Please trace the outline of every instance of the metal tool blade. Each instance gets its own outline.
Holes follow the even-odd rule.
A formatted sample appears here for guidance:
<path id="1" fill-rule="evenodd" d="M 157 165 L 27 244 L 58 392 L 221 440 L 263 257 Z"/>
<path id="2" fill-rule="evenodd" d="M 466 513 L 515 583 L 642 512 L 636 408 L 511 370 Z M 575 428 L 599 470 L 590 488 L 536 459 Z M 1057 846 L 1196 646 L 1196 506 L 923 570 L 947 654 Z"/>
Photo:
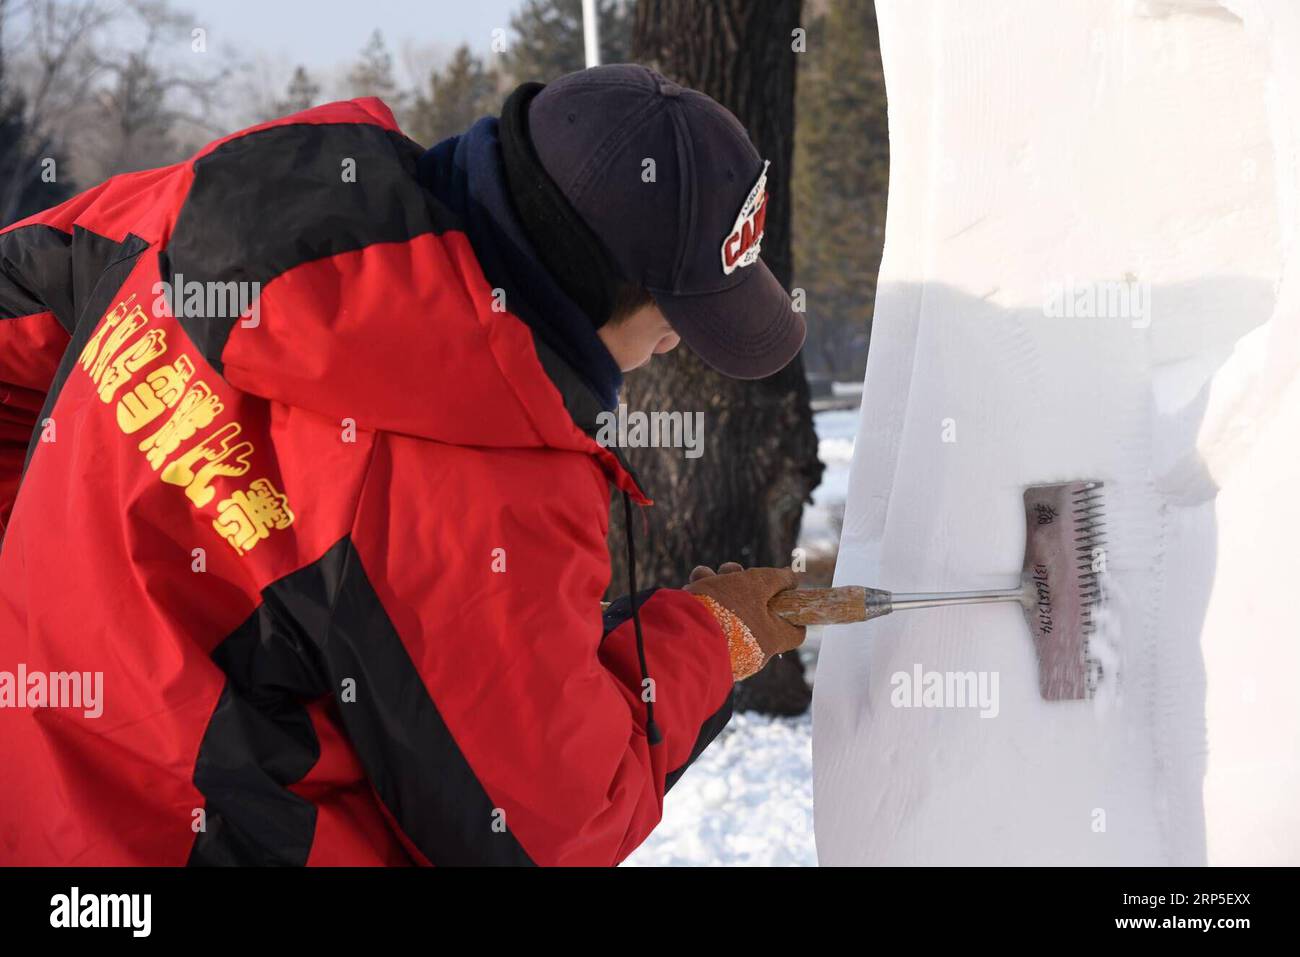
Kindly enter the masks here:
<path id="1" fill-rule="evenodd" d="M 1060 484 L 1032 486 L 1025 489 L 1026 545 L 1022 576 L 1026 597 L 1024 612 L 1038 657 L 1040 693 L 1045 700 L 1073 700 L 1091 697 L 1100 671 L 1098 663 L 1089 656 L 1089 641 L 1095 629 L 1094 609 L 1102 597 L 1099 570 L 1104 567 L 1102 482 L 1082 481 Z"/>

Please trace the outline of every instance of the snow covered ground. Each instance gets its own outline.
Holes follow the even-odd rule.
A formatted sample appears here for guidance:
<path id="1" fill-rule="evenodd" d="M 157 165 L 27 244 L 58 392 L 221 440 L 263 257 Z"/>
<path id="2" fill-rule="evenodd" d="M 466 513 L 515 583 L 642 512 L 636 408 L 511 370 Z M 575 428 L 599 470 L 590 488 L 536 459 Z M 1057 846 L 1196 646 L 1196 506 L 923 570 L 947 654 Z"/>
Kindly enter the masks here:
<path id="1" fill-rule="evenodd" d="M 674 787 L 665 803 L 664 820 L 646 842 L 626 860 L 625 866 L 815 866 L 817 862 L 813 836 L 810 714 L 791 720 L 740 713 Z M 810 549 L 833 550 L 837 545 L 858 418 L 858 409 L 821 411 L 815 415 L 821 459 L 827 467 L 812 504 L 805 508 L 801 544 Z M 809 635 L 810 679 L 815 667 L 816 632 Z"/>
<path id="2" fill-rule="evenodd" d="M 813 492 L 813 503 L 805 507 L 799 543 L 810 551 L 833 551 L 838 547 L 840 529 L 848 487 L 848 474 L 858 427 L 859 408 L 846 409 L 833 409 L 817 412 L 814 417 L 815 428 L 819 439 L 819 457 L 826 466 L 820 486 Z"/>
<path id="3" fill-rule="evenodd" d="M 703 865 L 816 866 L 812 816 L 811 716 L 783 720 L 740 712 L 666 797 L 664 819 L 643 845 L 627 859 L 624 866 L 698 866 Z"/>

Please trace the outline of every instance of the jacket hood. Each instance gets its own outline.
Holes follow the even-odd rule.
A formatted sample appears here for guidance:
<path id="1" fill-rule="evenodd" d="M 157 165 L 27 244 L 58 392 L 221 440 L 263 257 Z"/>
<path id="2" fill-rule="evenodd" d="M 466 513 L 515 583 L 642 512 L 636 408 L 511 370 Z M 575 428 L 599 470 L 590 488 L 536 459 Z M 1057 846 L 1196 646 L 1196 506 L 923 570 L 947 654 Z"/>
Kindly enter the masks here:
<path id="1" fill-rule="evenodd" d="M 512 312 L 496 308 L 501 299 L 486 281 L 464 233 L 449 231 L 314 261 L 274 280 L 262 291 L 260 324 L 232 332 L 222 355 L 226 378 L 241 389 L 366 428 L 401 433 L 448 444 L 506 448 L 552 448 L 594 454 L 618 486 L 640 500 L 644 497 L 616 454 L 594 441 L 602 403 L 576 372 Z"/>

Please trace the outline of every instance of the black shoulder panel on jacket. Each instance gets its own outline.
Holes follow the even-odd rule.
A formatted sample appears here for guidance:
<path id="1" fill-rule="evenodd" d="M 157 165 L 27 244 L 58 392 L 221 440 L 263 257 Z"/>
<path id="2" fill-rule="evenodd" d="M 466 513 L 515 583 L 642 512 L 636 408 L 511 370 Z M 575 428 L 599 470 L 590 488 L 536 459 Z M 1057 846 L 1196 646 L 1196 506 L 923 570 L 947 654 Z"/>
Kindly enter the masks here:
<path id="1" fill-rule="evenodd" d="M 292 124 L 253 132 L 229 141 L 194 162 L 195 177 L 161 261 L 163 278 L 172 284 L 254 282 L 262 284 L 303 263 L 379 243 L 407 241 L 421 235 L 460 229 L 458 218 L 417 182 L 416 162 L 423 149 L 405 136 L 373 124 Z M 222 297 L 231 307 L 216 311 L 229 314 L 208 316 L 187 311 L 177 319 L 211 365 L 222 371 L 221 354 L 236 320 L 240 296 Z"/>
<path id="2" fill-rule="evenodd" d="M 60 310 L 68 309 L 74 324 L 69 330 L 71 338 L 58 366 L 36 421 L 41 422 L 51 416 L 62 389 L 86 344 L 103 316 L 112 306 L 121 287 L 135 266 L 137 260 L 149 247 L 148 242 L 131 233 L 120 243 L 76 227 L 73 234 L 74 257 L 71 265 L 65 260 L 63 269 L 71 271 L 71 286 L 64 289 L 65 300 L 52 306 L 61 324 L 66 320 Z M 24 476 L 39 445 L 42 429 L 33 429 L 24 463 Z M 51 231 L 60 235 L 68 236 L 55 229 Z"/>
<path id="3" fill-rule="evenodd" d="M 0 234 L 0 320 L 51 311 L 69 335 L 74 331 L 79 316 L 104 271 L 134 238 L 120 244 L 111 239 L 77 226 L 69 233 L 49 225 L 35 223 Z M 101 317 L 95 315 L 91 325 Z"/>

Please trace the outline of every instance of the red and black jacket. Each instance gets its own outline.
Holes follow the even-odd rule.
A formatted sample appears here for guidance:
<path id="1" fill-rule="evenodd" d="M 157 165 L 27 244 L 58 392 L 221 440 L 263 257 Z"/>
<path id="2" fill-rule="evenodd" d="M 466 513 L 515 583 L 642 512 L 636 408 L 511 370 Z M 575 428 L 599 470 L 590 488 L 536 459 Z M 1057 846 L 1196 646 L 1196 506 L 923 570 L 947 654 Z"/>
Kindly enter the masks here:
<path id="1" fill-rule="evenodd" d="M 661 744 L 648 742 L 636 637 L 623 600 L 603 620 L 598 605 L 610 577 L 606 540 L 611 486 L 649 504 L 617 457 L 592 439 L 599 404 L 564 363 L 497 301 L 454 214 L 416 181 L 416 146 L 377 99 L 321 107 L 221 139 L 181 165 L 119 177 L 0 233 L 0 674 L 103 674 L 100 716 L 16 688 L 0 710 L 0 864 L 615 864 L 658 823 L 665 792 L 730 717 L 732 678 L 725 639 L 706 607 L 677 589 L 643 594 L 638 610 Z M 173 311 L 159 284 L 260 283 L 257 314 L 241 317 L 202 300 Z"/>

